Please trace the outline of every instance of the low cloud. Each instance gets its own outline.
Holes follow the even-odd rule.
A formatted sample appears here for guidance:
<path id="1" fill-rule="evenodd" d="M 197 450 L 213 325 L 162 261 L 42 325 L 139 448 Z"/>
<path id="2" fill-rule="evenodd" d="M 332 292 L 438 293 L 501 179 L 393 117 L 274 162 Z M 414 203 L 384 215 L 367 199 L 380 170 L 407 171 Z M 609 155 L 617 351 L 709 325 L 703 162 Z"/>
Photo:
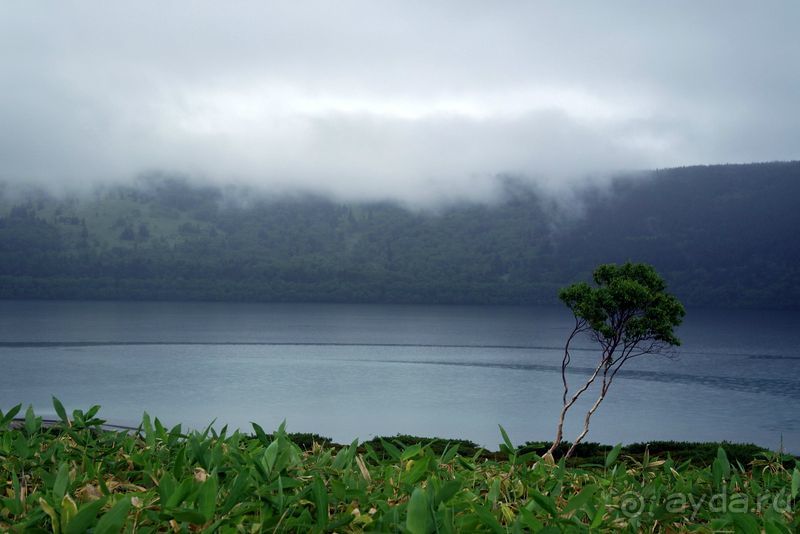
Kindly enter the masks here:
<path id="1" fill-rule="evenodd" d="M 128 181 L 149 170 L 181 173 L 206 182 L 239 184 L 272 191 L 312 191 L 347 199 L 393 198 L 413 203 L 489 198 L 497 194 L 498 176 L 513 174 L 555 191 L 618 171 L 688 164 L 798 159 L 800 75 L 791 66 L 800 63 L 800 50 L 792 27 L 800 10 L 794 2 L 774 2 L 770 9 L 739 2 L 709 3 L 680 2 L 644 9 L 637 2 L 572 9 L 558 4 L 408 3 L 347 2 L 269 5 L 250 1 L 224 7 L 208 2 L 143 2 L 128 7 L 67 2 L 45 7 L 25 3 L 5 4 L 0 22 L 0 123 L 0 180 L 65 189 Z"/>

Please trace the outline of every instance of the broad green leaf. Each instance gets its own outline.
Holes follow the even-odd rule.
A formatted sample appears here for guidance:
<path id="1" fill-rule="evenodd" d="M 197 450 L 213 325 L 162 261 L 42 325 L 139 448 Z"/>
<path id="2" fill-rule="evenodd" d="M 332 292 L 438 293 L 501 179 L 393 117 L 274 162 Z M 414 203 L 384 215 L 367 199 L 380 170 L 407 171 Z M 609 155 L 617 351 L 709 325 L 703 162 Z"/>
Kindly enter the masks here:
<path id="1" fill-rule="evenodd" d="M 146 412 L 144 412 L 142 418 L 142 424 L 146 445 L 149 447 L 153 447 L 155 444 L 155 440 L 156 438 L 149 414 Z"/>
<path id="2" fill-rule="evenodd" d="M 599 489 L 596 485 L 591 484 L 586 486 L 577 494 L 570 499 L 563 510 L 564 513 L 568 513 L 572 511 L 584 508 L 591 500 L 594 495 Z"/>
<path id="3" fill-rule="evenodd" d="M 277 460 L 279 451 L 279 440 L 276 439 L 271 443 L 267 447 L 264 452 L 263 457 L 264 462 L 266 467 L 267 475 L 271 474 Z"/>
<path id="4" fill-rule="evenodd" d="M 82 410 L 74 409 L 72 415 L 72 422 L 75 424 L 72 426 L 83 427 L 85 422 L 84 417 Z"/>
<path id="5" fill-rule="evenodd" d="M 60 534 L 60 522 L 58 514 L 54 508 L 45 499 L 40 497 L 39 500 L 39 504 L 42 509 L 50 518 L 52 527 L 55 534 Z"/>
<path id="6" fill-rule="evenodd" d="M 18 404 L 11 408 L 7 413 L 3 415 L 1 410 L 0 413 L 0 429 L 6 428 L 9 424 L 19 412 L 21 409 L 22 404 Z"/>
<path id="7" fill-rule="evenodd" d="M 532 451 L 527 453 L 517 456 L 517 463 L 518 465 L 540 461 L 542 458 L 534 451 Z"/>
<path id="8" fill-rule="evenodd" d="M 532 487 L 530 490 L 530 494 L 533 500 L 548 513 L 552 517 L 557 517 L 558 513 L 554 500 L 550 497 L 542 494 Z"/>
<path id="9" fill-rule="evenodd" d="M 216 418 L 209 423 L 209 424 L 200 435 L 200 438 L 204 440 L 209 436 L 209 434 L 213 427 L 216 421 Z"/>
<path id="10" fill-rule="evenodd" d="M 336 532 L 336 530 L 345 526 L 351 523 L 356 517 L 348 512 L 337 517 L 329 523 L 327 531 L 332 532 Z"/>
<path id="11" fill-rule="evenodd" d="M 312 493 L 314 500 L 316 511 L 317 520 L 316 522 L 317 526 L 323 529 L 328 525 L 328 493 L 321 479 L 318 476 L 314 478 L 312 485 Z"/>
<path id="12" fill-rule="evenodd" d="M 406 448 L 402 453 L 400 459 L 404 461 L 408 460 L 420 454 L 422 450 L 422 444 L 415 444 Z"/>
<path id="13" fill-rule="evenodd" d="M 717 456 L 712 464 L 712 474 L 716 488 L 720 488 L 723 480 L 730 477 L 731 468 L 726 454 L 723 448 L 719 447 L 717 452 Z"/>
<path id="14" fill-rule="evenodd" d="M 167 504 L 178 485 L 174 476 L 167 471 L 165 471 L 158 483 L 159 498 L 163 506 Z"/>
<path id="15" fill-rule="evenodd" d="M 408 504 L 407 513 L 406 527 L 411 534 L 426 534 L 432 530 L 431 517 L 427 493 L 424 489 L 417 487 L 413 491 Z"/>
<path id="16" fill-rule="evenodd" d="M 66 426 L 70 426 L 70 421 L 68 417 L 65 409 L 62 403 L 54 396 L 52 396 L 52 403 L 57 414 L 64 424 Z"/>
<path id="17" fill-rule="evenodd" d="M 731 513 L 730 515 L 736 528 L 736 531 L 745 534 L 761 534 L 760 522 L 752 515 L 748 513 Z"/>
<path id="18" fill-rule="evenodd" d="M 103 477 L 99 477 L 98 480 L 98 484 L 103 494 L 107 496 L 111 494 L 111 492 L 107 486 L 107 485 Z"/>
<path id="19" fill-rule="evenodd" d="M 250 486 L 251 469 L 242 469 L 239 473 L 234 481 L 227 498 L 224 504 L 220 510 L 220 514 L 226 514 L 233 509 L 235 505 L 239 503 L 241 498 Z"/>
<path id="20" fill-rule="evenodd" d="M 85 417 L 87 421 L 91 419 L 98 413 L 100 409 L 100 405 L 94 405 L 86 412 Z"/>
<path id="21" fill-rule="evenodd" d="M 106 497 L 93 501 L 82 506 L 74 517 L 69 522 L 65 530 L 65 534 L 83 534 L 96 522 L 98 514 L 107 501 Z"/>
<path id="22" fill-rule="evenodd" d="M 381 457 L 378 456 L 373 447 L 370 443 L 364 442 L 362 445 L 365 451 L 364 456 L 369 460 L 376 464 L 380 464 L 382 461 Z M 322 458 L 322 456 L 319 457 Z"/>
<path id="23" fill-rule="evenodd" d="M 13 505 L 9 505 L 12 507 L 12 512 L 16 514 L 21 514 L 23 510 L 23 505 L 21 491 L 21 485 L 18 477 L 16 472 L 12 472 L 11 477 L 12 488 L 14 493 Z"/>
<path id="24" fill-rule="evenodd" d="M 177 452 L 175 456 L 175 461 L 172 472 L 176 479 L 182 477 L 184 474 L 184 469 L 186 462 L 186 445 L 184 444 L 183 446 L 177 447 Z"/>
<path id="25" fill-rule="evenodd" d="M 270 441 L 262 427 L 254 422 L 251 422 L 251 426 L 253 427 L 256 437 L 266 446 L 270 445 Z"/>
<path id="26" fill-rule="evenodd" d="M 618 457 L 622 448 L 622 444 L 620 443 L 613 447 L 611 451 L 609 451 L 608 455 L 605 460 L 605 468 L 608 468 L 614 464 Z"/>
<path id="27" fill-rule="evenodd" d="M 210 521 L 214 514 L 216 507 L 216 499 L 218 491 L 218 486 L 216 476 L 212 475 L 203 483 L 198 493 L 197 502 L 198 509 L 205 519 L 205 521 Z"/>
<path id="28" fill-rule="evenodd" d="M 125 524 L 129 510 L 131 506 L 131 498 L 126 496 L 118 502 L 107 512 L 99 520 L 94 530 L 94 534 L 118 534 Z"/>
<path id="29" fill-rule="evenodd" d="M 590 526 L 591 529 L 595 529 L 599 527 L 603 522 L 604 517 L 605 513 L 605 506 L 603 505 L 598 506 Z"/>
<path id="30" fill-rule="evenodd" d="M 413 463 L 410 468 L 403 472 L 400 479 L 405 483 L 410 484 L 414 484 L 423 479 L 428 472 L 430 457 L 423 457 L 413 461 Z"/>
<path id="31" fill-rule="evenodd" d="M 498 499 L 500 492 L 500 478 L 495 478 L 492 482 L 489 488 L 487 495 L 487 502 L 494 506 Z"/>
<path id="32" fill-rule="evenodd" d="M 459 479 L 446 481 L 436 494 L 434 501 L 434 508 L 438 507 L 439 504 L 446 503 L 456 495 L 462 486 L 462 481 Z"/>
<path id="33" fill-rule="evenodd" d="M 454 457 L 458 454 L 459 444 L 455 444 L 454 446 L 446 448 L 448 449 L 442 453 L 441 463 L 446 464 L 453 460 Z"/>
<path id="34" fill-rule="evenodd" d="M 60 519 L 62 532 L 66 532 L 67 526 L 76 515 L 78 511 L 76 504 L 69 495 L 65 495 L 61 502 L 61 514 Z"/>
<path id="35" fill-rule="evenodd" d="M 379 439 L 382 445 L 384 450 L 395 460 L 400 460 L 402 453 L 396 446 L 389 442 L 383 439 Z"/>
<path id="36" fill-rule="evenodd" d="M 182 481 L 172 493 L 164 505 L 167 508 L 172 508 L 176 507 L 180 504 L 187 498 L 194 488 L 196 483 L 192 478 L 187 478 Z"/>
<path id="37" fill-rule="evenodd" d="M 507 433 L 502 425 L 498 425 L 504 443 L 508 454 L 513 454 L 516 450 Z"/>
<path id="38" fill-rule="evenodd" d="M 167 432 L 160 420 L 157 416 L 153 422 L 155 431 L 158 438 L 163 441 L 167 441 Z"/>
<path id="39" fill-rule="evenodd" d="M 539 532 L 543 528 L 543 524 L 535 516 L 532 512 L 525 507 L 521 507 L 519 511 L 519 521 L 532 532 Z"/>
<path id="40" fill-rule="evenodd" d="M 28 444 L 28 440 L 22 435 L 17 435 L 17 436 L 13 443 L 14 450 L 20 458 L 26 459 L 31 456 L 31 449 Z"/>
<path id="41" fill-rule="evenodd" d="M 191 523 L 197 525 L 203 525 L 206 521 L 205 516 L 201 513 L 195 510 L 189 509 L 180 509 L 174 510 L 171 514 L 177 521 L 182 522 L 186 522 Z"/>
<path id="42" fill-rule="evenodd" d="M 35 433 L 40 430 L 42 421 L 40 417 L 35 416 L 33 409 L 31 405 L 29 405 L 26 411 L 24 424 L 26 432 L 30 435 Z"/>
<path id="43" fill-rule="evenodd" d="M 800 491 L 800 470 L 796 466 L 792 474 L 791 490 L 791 495 L 793 500 L 797 498 L 798 494 Z"/>
<path id="44" fill-rule="evenodd" d="M 67 488 L 69 484 L 69 467 L 66 463 L 62 463 L 59 467 L 55 480 L 53 488 L 53 492 L 58 502 L 62 500 L 66 493 Z"/>
<path id="45" fill-rule="evenodd" d="M 475 471 L 476 467 L 474 464 L 461 456 L 456 456 L 456 460 L 460 466 L 469 471 Z"/>
<path id="46" fill-rule="evenodd" d="M 791 531 L 785 526 L 775 522 L 771 521 L 765 521 L 764 526 L 764 534 L 791 534 Z"/>
<path id="47" fill-rule="evenodd" d="M 488 528 L 496 534 L 505 534 L 506 530 L 488 509 L 479 505 L 475 509 L 475 513 L 480 519 L 483 526 Z"/>

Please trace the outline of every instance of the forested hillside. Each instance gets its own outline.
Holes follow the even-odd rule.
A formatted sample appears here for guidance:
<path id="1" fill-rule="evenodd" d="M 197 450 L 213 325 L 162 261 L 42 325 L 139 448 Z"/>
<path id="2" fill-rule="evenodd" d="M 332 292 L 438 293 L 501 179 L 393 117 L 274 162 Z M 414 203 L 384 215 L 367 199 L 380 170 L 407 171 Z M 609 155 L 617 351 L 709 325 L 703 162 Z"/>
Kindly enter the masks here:
<path id="1" fill-rule="evenodd" d="M 312 197 L 270 198 L 193 185 L 177 178 L 149 177 L 134 187 L 107 188 L 92 195 L 70 198 L 29 191 L 22 196 L 5 188 L 0 199 L 0 298 L 158 299 L 470 303 L 551 303 L 561 285 L 587 277 L 597 262 L 634 260 L 653 263 L 687 304 L 729 307 L 800 308 L 800 211 L 795 205 L 800 197 L 800 162 L 670 169 L 616 180 L 611 188 L 585 189 L 568 206 L 518 186 L 508 189 L 504 202 L 489 205 L 465 204 L 432 211 L 409 210 L 390 203 L 343 204 Z"/>

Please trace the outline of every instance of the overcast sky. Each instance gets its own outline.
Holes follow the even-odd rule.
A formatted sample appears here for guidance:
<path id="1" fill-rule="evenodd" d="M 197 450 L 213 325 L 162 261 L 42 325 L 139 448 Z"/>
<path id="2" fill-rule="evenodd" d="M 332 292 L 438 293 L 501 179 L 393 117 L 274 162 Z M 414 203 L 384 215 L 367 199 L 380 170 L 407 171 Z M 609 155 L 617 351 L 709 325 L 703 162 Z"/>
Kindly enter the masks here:
<path id="1" fill-rule="evenodd" d="M 408 201 L 490 195 L 498 174 L 521 175 L 555 187 L 615 171 L 691 164 L 800 159 L 800 2 L 673 1 L 655 2 L 546 2 L 434 1 L 214 2 L 192 1 L 80 2 L 7 1 L 0 3 L 0 180 L 65 186 L 127 180 L 150 169 L 184 173 L 215 182 L 256 184 L 271 189 L 308 189 L 348 198 L 393 197 Z"/>

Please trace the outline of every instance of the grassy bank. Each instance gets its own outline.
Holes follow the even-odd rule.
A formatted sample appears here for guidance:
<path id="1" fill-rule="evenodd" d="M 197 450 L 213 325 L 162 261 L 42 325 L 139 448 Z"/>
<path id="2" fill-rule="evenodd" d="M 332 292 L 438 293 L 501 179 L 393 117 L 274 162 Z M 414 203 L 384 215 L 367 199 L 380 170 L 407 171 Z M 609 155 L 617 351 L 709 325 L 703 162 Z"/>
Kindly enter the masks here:
<path id="1" fill-rule="evenodd" d="M 313 435 L 289 435 L 282 427 L 269 434 L 254 424 L 254 435 L 208 429 L 184 434 L 179 427 L 168 429 L 146 415 L 138 432 L 104 430 L 96 408 L 68 415 L 57 401 L 53 403 L 62 421 L 49 427 L 29 409 L 21 423 L 12 424 L 16 409 L 0 415 L 0 479 L 7 481 L 0 495 L 0 531 L 108 532 L 199 531 L 242 532 L 304 531 L 324 532 L 390 531 L 395 532 L 522 532 L 685 531 L 796 532 L 800 526 L 797 500 L 800 478 L 797 458 L 760 451 L 750 446 L 666 444 L 610 448 L 589 444 L 574 463 L 550 465 L 540 460 L 537 443 L 516 449 L 506 438 L 499 452 L 481 451 L 468 442 L 418 441 L 408 436 L 340 446 Z"/>

